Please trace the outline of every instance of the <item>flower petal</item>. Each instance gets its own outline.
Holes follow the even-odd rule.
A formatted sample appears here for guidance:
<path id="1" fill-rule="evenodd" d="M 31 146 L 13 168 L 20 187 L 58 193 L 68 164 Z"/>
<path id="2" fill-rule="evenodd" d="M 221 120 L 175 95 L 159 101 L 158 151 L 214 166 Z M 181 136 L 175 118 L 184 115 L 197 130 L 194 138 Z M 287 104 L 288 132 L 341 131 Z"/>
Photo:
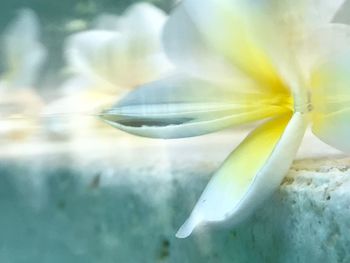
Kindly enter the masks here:
<path id="1" fill-rule="evenodd" d="M 39 22 L 34 12 L 29 9 L 22 9 L 19 13 L 16 19 L 9 26 L 5 32 L 4 37 L 4 53 L 7 65 L 7 71 L 3 76 L 10 86 L 11 85 L 17 87 L 26 87 L 34 85 L 38 77 L 39 72 L 46 58 L 46 50 L 39 41 Z"/>
<path id="2" fill-rule="evenodd" d="M 177 237 L 182 238 L 189 236 L 194 229 L 201 224 L 211 222 L 218 222 L 230 219 L 235 225 L 252 214 L 257 206 L 276 190 L 289 168 L 299 146 L 306 128 L 306 123 L 305 118 L 301 113 L 295 113 L 292 119 L 290 113 L 267 122 L 252 132 L 228 158 L 211 180 L 197 203 L 189 218 L 180 229 L 177 234 Z"/>
<path id="3" fill-rule="evenodd" d="M 204 2 L 197 0 L 189 0 L 182 3 L 186 11 L 190 16 L 194 25 L 200 33 L 207 46 L 221 54 L 233 66 L 238 70 L 262 84 L 267 88 L 280 91 L 285 88 L 277 73 L 276 69 L 269 58 L 266 53 L 259 44 L 254 33 L 250 20 L 254 18 L 254 13 L 249 10 L 246 6 L 247 5 L 244 1 L 240 1 L 220 0 L 222 1 L 209 0 Z"/>
<path id="4" fill-rule="evenodd" d="M 155 50 L 146 40 L 144 41 L 129 39 L 127 35 L 109 31 L 95 30 L 74 34 L 68 39 L 65 51 L 68 63 L 75 73 L 82 74 L 100 83 L 101 88 L 130 88 L 153 80 L 166 72 L 170 69 L 170 64 L 161 50 Z"/>
<path id="5" fill-rule="evenodd" d="M 95 29 L 102 30 L 124 33 L 130 34 L 136 37 L 141 37 L 139 36 L 155 39 L 159 38 L 161 32 L 165 23 L 167 16 L 162 10 L 148 3 L 143 2 L 132 5 L 120 16 L 109 14 L 103 14 L 97 17 L 97 18 L 93 23 Z M 159 45 L 159 42 L 156 44 Z"/>
<path id="6" fill-rule="evenodd" d="M 99 82 L 101 87 L 114 88 L 118 87 L 129 88 L 154 80 L 172 68 L 163 51 L 161 44 L 161 32 L 166 19 L 165 13 L 149 4 L 142 3 L 133 5 L 123 16 L 116 18 L 101 18 L 99 28 L 106 28 L 104 20 L 109 19 L 114 21 L 115 30 L 92 30 L 75 34 L 68 39 L 66 46 L 66 57 L 69 65 L 78 73 L 83 74 L 97 82 Z"/>
<path id="7" fill-rule="evenodd" d="M 325 142 L 338 149 L 348 153 L 350 152 L 350 142 L 349 138 L 350 130 L 350 76 L 350 36 L 346 34 L 349 45 L 347 51 L 339 47 L 338 53 L 333 52 L 323 64 L 316 68 L 313 74 L 311 83 L 312 87 L 312 97 L 313 113 L 312 117 L 313 125 L 312 129 L 315 135 Z"/>
<path id="8" fill-rule="evenodd" d="M 267 89 L 279 90 L 290 89 L 298 96 L 305 96 L 306 91 L 301 88 L 305 86 L 302 77 L 303 73 L 298 59 L 299 55 L 298 50 L 303 38 L 310 29 L 330 22 L 344 0 L 329 1 L 325 0 L 299 0 L 295 1 L 281 0 L 269 0 L 265 1 L 249 0 L 223 0 L 219 1 L 213 0 L 202 1 L 198 0 L 189 0 L 183 2 L 180 7 L 181 11 L 175 12 L 167 27 L 169 32 L 165 31 L 165 37 L 167 50 L 173 60 L 177 56 L 181 57 L 181 51 L 175 52 L 176 48 L 184 50 L 182 54 L 190 54 L 193 59 L 186 59 L 187 63 L 192 64 L 197 60 L 201 63 L 210 60 L 224 64 L 231 63 L 236 69 L 258 81 Z M 223 60 L 219 61 L 220 56 L 213 56 L 213 50 L 222 55 Z M 200 56 L 210 50 L 211 56 Z"/>
<path id="9" fill-rule="evenodd" d="M 140 2 L 142 3 L 137 3 L 129 7 L 119 19 L 117 27 L 117 31 L 123 34 L 127 34 L 131 38 L 133 38 L 145 41 L 146 40 L 155 47 L 159 50 L 160 48 L 160 36 L 167 18 L 167 16 L 164 11 L 148 3 L 144 3 Z"/>
<path id="10" fill-rule="evenodd" d="M 305 56 L 308 57 L 308 53 L 302 53 L 305 41 L 310 42 L 309 34 L 317 29 L 329 26 L 331 21 L 345 0 L 337 0 L 333 1 L 323 0 L 298 0 L 294 1 L 282 0 L 274 0 L 266 1 L 257 8 L 254 4 L 255 0 L 248 0 L 250 9 L 255 9 L 253 18 L 251 20 L 255 33 L 274 64 L 278 67 L 279 73 L 287 80 L 290 87 L 296 93 L 305 92 L 299 87 L 304 86 L 302 73 L 304 73 L 303 64 L 305 60 Z M 254 25 L 260 25 L 255 28 Z M 316 41 L 312 41 L 317 45 Z"/>
<path id="11" fill-rule="evenodd" d="M 204 78 L 210 80 L 226 80 L 234 78 L 243 80 L 247 79 L 247 76 L 230 64 L 225 57 L 209 45 L 191 18 L 184 6 L 180 5 L 169 18 L 165 26 L 163 34 L 164 46 L 168 56 L 175 65 L 177 65 L 179 71 L 182 71 L 195 77 Z"/>
<path id="12" fill-rule="evenodd" d="M 97 82 L 108 82 L 109 69 L 109 65 L 106 61 L 110 52 L 108 46 L 113 41 L 118 41 L 122 37 L 118 34 L 113 32 L 100 30 L 92 30 L 75 34 L 67 39 L 65 47 L 65 54 L 67 62 L 71 70 L 75 73 L 84 75 Z"/>
<path id="13" fill-rule="evenodd" d="M 313 71 L 322 64 L 326 64 L 329 60 L 333 60 L 334 56 L 337 54 L 346 53 L 350 48 L 350 26 L 345 24 L 328 24 L 330 25 L 322 26 L 310 31 L 305 40 L 302 47 L 301 63 L 302 63 L 305 71 L 309 73 Z M 308 77 L 310 78 L 310 74 Z"/>
<path id="14" fill-rule="evenodd" d="M 260 92 L 240 93 L 227 84 L 209 82 L 184 76 L 174 76 L 174 77 L 146 85 L 130 93 L 115 106 L 101 114 L 102 119 L 111 125 L 127 132 L 141 136 L 159 138 L 178 138 L 196 136 L 216 131 L 235 125 L 251 122 L 262 119 L 289 111 L 290 102 L 285 100 L 284 96 L 273 95 Z M 251 87 L 241 87 L 245 90 L 255 90 Z M 256 83 L 248 83 L 252 86 Z"/>

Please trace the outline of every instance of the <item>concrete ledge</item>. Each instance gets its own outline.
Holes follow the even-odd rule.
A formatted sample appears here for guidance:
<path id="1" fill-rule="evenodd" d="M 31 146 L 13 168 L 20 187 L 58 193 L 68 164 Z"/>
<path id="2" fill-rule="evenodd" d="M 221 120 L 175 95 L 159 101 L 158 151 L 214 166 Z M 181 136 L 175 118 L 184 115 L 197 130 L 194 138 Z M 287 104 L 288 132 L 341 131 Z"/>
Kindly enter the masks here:
<path id="1" fill-rule="evenodd" d="M 215 169 L 239 140 L 230 140 L 230 134 L 224 134 L 219 141 L 217 135 L 211 135 L 205 138 L 167 143 L 160 141 L 137 139 L 125 136 L 103 140 L 89 139 L 85 141 L 44 145 L 26 148 L 22 145 L 7 147 L 0 162 L 0 208 L 2 212 L 0 219 L 0 262 L 13 263 L 65 262 L 106 263 L 171 262 L 175 263 L 258 262 L 350 262 L 350 159 L 336 156 L 314 160 L 296 161 L 277 193 L 260 208 L 251 220 L 234 229 L 227 226 L 216 226 L 204 229 L 185 240 L 175 239 L 174 233 L 186 217 Z"/>

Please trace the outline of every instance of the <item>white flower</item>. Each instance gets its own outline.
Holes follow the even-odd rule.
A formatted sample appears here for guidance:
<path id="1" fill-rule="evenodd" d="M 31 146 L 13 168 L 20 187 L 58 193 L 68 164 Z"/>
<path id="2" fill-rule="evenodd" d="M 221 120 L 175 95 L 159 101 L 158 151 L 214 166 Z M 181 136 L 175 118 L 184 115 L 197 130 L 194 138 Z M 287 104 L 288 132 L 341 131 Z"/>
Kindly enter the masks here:
<path id="1" fill-rule="evenodd" d="M 171 16 L 165 28 L 164 42 L 168 56 L 178 66 L 179 74 L 141 87 L 132 92 L 104 114 L 103 119 L 113 126 L 136 135 L 160 138 L 175 138 L 196 136 L 259 120 L 266 120 L 256 129 L 233 151 L 213 177 L 204 191 L 189 218 L 177 233 L 177 237 L 187 237 L 198 225 L 210 222 L 219 222 L 229 219 L 235 225 L 251 215 L 260 204 L 276 190 L 289 168 L 300 144 L 308 124 L 312 124 L 313 132 L 324 141 L 344 151 L 350 151 L 350 30 L 348 26 L 329 23 L 344 1 L 336 0 L 187 0 L 182 2 Z"/>
<path id="2" fill-rule="evenodd" d="M 2 120 L 1 123 L 0 136 L 4 137 L 19 138 L 25 137 L 38 127 L 37 119 L 43 106 L 42 100 L 34 88 L 46 57 L 46 50 L 41 43 L 39 39 L 39 22 L 34 12 L 28 9 L 22 9 L 12 23 L 8 26 L 3 35 L 3 52 L 5 64 L 5 72 L 0 78 L 0 107 L 2 108 L 1 115 Z"/>
<path id="3" fill-rule="evenodd" d="M 68 64 L 68 68 L 75 76 L 64 85 L 64 97 L 50 104 L 44 113 L 51 115 L 55 113 L 72 115 L 77 114 L 97 114 L 101 109 L 111 105 L 115 98 L 125 93 L 136 86 L 156 79 L 167 73 L 171 67 L 163 51 L 161 43 L 161 33 L 167 17 L 164 12 L 147 3 L 137 3 L 128 8 L 122 16 L 102 15 L 97 18 L 94 24 L 95 28 L 91 30 L 81 32 L 70 36 L 66 42 L 65 53 Z M 92 126 L 96 126 L 98 122 L 90 118 L 86 123 L 83 116 L 78 116 L 79 120 L 74 119 L 72 128 L 82 130 Z"/>

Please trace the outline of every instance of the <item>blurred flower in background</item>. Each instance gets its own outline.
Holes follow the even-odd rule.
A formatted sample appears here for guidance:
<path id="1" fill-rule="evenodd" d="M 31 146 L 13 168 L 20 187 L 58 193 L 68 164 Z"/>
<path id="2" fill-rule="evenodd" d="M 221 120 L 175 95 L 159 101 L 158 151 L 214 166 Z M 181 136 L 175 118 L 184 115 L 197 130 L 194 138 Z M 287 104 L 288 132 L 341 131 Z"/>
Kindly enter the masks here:
<path id="1" fill-rule="evenodd" d="M 161 33 L 167 18 L 166 14 L 161 10 L 148 3 L 138 3 L 131 6 L 120 16 L 109 14 L 102 14 L 95 19 L 92 29 L 71 35 L 66 41 L 64 52 L 67 63 L 67 70 L 71 73 L 71 77 L 61 87 L 61 97 L 48 105 L 43 114 L 48 116 L 46 126 L 49 134 L 59 136 L 76 136 L 97 131 L 107 126 L 99 121 L 96 117 L 102 109 L 110 106 L 116 99 L 137 86 L 157 79 L 171 70 L 171 66 L 163 51 L 161 43 Z"/>
<path id="2" fill-rule="evenodd" d="M 39 23 L 37 18 L 34 12 L 28 9 L 19 10 L 17 17 L 8 26 L 3 34 L 2 41 L 2 49 L 5 62 L 5 71 L 0 77 L 0 137 L 6 139 L 18 139 L 25 138 L 32 134 L 38 125 L 38 116 L 43 106 L 43 101 L 39 96 L 35 87 L 37 83 L 37 79 L 46 57 L 46 50 L 39 40 L 40 36 Z"/>

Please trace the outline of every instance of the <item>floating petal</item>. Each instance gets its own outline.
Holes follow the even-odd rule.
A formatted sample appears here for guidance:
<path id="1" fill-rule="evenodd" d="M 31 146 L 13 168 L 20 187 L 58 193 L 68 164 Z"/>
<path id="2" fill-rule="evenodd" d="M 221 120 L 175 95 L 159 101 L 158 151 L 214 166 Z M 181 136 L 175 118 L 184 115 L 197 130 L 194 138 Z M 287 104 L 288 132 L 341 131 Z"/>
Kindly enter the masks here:
<path id="1" fill-rule="evenodd" d="M 189 218 L 180 229 L 177 234 L 177 237 L 182 238 L 188 237 L 198 225 L 210 222 L 218 222 L 226 220 L 230 218 L 233 224 L 237 224 L 253 213 L 256 207 L 275 191 L 281 182 L 291 164 L 302 139 L 306 126 L 305 118 L 301 113 L 295 113 L 292 119 L 290 113 L 267 122 L 252 132 L 228 158 L 213 177 L 204 191 L 191 214 Z"/>

